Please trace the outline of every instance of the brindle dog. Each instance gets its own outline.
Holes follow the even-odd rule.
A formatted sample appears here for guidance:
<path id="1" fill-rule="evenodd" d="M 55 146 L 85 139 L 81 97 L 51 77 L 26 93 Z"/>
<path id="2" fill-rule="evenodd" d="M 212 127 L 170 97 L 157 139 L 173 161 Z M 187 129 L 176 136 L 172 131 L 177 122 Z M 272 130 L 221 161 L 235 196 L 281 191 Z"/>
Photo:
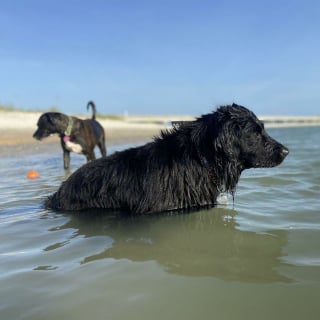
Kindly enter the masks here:
<path id="1" fill-rule="evenodd" d="M 88 162 L 95 159 L 95 155 L 94 150 L 95 146 L 98 146 L 101 152 L 102 157 L 106 157 L 107 153 L 105 143 L 105 135 L 104 130 L 100 123 L 96 119 L 96 109 L 95 104 L 90 100 L 87 105 L 87 109 L 91 106 L 93 112 L 92 114 L 92 118 L 83 120 L 76 117 L 66 115 L 61 113 L 53 112 L 47 112 L 41 115 L 37 124 L 38 128 L 33 135 L 34 139 L 41 140 L 53 134 L 58 134 L 60 138 L 61 144 L 63 151 L 63 160 L 65 169 L 69 169 L 70 165 L 70 152 L 73 152 L 86 155 L 87 161 Z"/>

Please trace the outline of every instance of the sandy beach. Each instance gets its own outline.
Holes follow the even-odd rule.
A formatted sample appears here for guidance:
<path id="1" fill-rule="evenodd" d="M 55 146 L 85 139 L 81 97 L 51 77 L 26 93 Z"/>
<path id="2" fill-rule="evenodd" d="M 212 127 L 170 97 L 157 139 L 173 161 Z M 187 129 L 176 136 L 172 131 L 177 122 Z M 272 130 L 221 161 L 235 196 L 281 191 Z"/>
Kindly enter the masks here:
<path id="1" fill-rule="evenodd" d="M 60 147 L 59 137 L 55 135 L 47 138 L 42 141 L 36 141 L 32 136 L 37 127 L 37 122 L 42 112 L 0 111 L 0 155 L 21 151 L 24 152 L 31 152 L 54 147 Z M 170 121 L 187 120 L 192 120 L 192 117 L 184 116 L 129 116 L 131 117 L 116 118 L 97 117 L 97 119 L 105 129 L 107 146 L 118 144 L 124 144 L 151 140 L 154 136 L 158 135 L 161 130 L 169 128 Z M 80 118 L 85 119 L 87 115 L 75 115 Z"/>
<path id="2" fill-rule="evenodd" d="M 18 112 L 14 111 L 12 112 L 0 111 L 0 145 L 10 145 L 22 143 L 36 143 L 32 136 L 37 127 L 37 122 L 41 114 L 37 112 Z M 158 132 L 166 127 L 164 121 L 155 121 L 155 119 L 148 120 L 135 117 L 128 119 L 108 119 L 104 118 L 100 119 L 99 116 L 97 119 L 105 129 L 107 141 L 109 143 L 114 143 L 120 140 L 124 139 L 124 140 L 137 137 L 137 138 L 149 136 Z M 85 116 L 77 115 L 76 116 L 82 119 L 86 118 Z M 54 137 L 47 139 L 48 141 L 54 139 Z"/>

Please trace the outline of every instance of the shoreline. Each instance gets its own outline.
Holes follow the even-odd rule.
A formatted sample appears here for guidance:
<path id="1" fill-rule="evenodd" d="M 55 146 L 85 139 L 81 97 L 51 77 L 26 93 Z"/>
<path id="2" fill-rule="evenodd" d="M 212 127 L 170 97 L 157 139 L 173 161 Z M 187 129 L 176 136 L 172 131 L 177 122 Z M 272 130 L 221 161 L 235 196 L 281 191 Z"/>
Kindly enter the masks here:
<path id="1" fill-rule="evenodd" d="M 55 135 L 46 138 L 41 141 L 35 140 L 32 136 L 34 129 L 28 129 L 6 130 L 0 129 L 0 157 L 4 158 L 19 154 L 26 154 L 45 153 L 51 150 L 55 150 L 57 152 L 62 152 L 59 136 Z M 141 130 L 125 130 L 113 129 L 111 130 L 106 130 L 106 143 L 107 151 L 108 153 L 108 148 L 117 145 L 143 143 L 150 141 L 161 132 L 157 129 Z M 99 155 L 99 151 L 95 151 L 97 157 Z"/>
<path id="2" fill-rule="evenodd" d="M 109 145 L 123 144 L 128 143 L 135 142 L 140 140 L 151 139 L 159 134 L 161 129 L 153 128 L 155 129 L 130 129 L 116 128 L 110 129 L 104 128 L 106 136 L 106 144 Z M 11 129 L 7 130 L 3 129 L 0 129 L 0 148 L 5 147 L 12 146 L 20 144 L 32 145 L 36 145 L 44 143 L 56 143 L 60 144 L 60 140 L 58 135 L 54 135 L 43 139 L 44 140 L 39 141 L 33 138 L 32 136 L 35 130 L 27 129 L 17 129 L 15 130 Z"/>
<path id="3" fill-rule="evenodd" d="M 105 130 L 107 147 L 116 144 L 124 144 L 150 140 L 155 136 L 159 135 L 160 131 L 166 129 L 171 128 L 171 121 L 191 121 L 196 118 L 186 115 L 168 115 L 164 116 L 146 115 L 133 115 L 122 117 L 113 117 L 97 116 L 97 119 L 101 124 Z M 57 144 L 60 148 L 60 142 L 58 136 L 49 137 L 40 142 L 35 140 L 32 136 L 37 127 L 37 122 L 42 112 L 6 111 L 0 110 L 0 155 L 6 152 L 6 149 L 14 149 L 16 145 L 16 149 L 41 149 L 43 145 L 50 145 Z M 304 126 L 320 126 L 320 116 L 261 116 L 260 119 L 265 122 L 266 128 L 301 127 Z M 88 118 L 86 115 L 75 115 L 81 119 Z"/>
<path id="4" fill-rule="evenodd" d="M 46 138 L 41 141 L 35 140 L 32 136 L 37 128 L 37 121 L 42 113 L 38 112 L 27 112 L 5 111 L 0 111 L 0 155 L 8 148 L 12 149 L 16 146 L 21 149 L 23 145 L 25 149 L 33 149 L 42 148 L 42 145 L 56 143 L 60 148 L 60 141 L 57 135 Z M 159 134 L 161 130 L 168 128 L 168 126 L 165 121 L 155 121 L 153 118 L 151 122 L 147 119 L 136 117 L 124 120 L 100 118 L 96 118 L 103 127 L 105 131 L 107 148 L 109 145 L 132 143 L 142 141 L 150 140 L 155 136 Z M 87 117 L 77 115 L 81 120 Z"/>

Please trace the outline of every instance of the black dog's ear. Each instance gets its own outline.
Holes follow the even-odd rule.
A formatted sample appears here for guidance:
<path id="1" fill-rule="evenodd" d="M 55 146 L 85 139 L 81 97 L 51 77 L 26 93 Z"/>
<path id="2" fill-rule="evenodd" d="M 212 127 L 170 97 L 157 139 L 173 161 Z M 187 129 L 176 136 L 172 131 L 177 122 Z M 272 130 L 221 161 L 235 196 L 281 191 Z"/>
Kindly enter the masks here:
<path id="1" fill-rule="evenodd" d="M 240 131 L 241 130 L 238 124 L 234 122 L 229 120 L 222 123 L 217 134 L 216 138 L 214 142 L 215 147 L 218 152 L 225 155 L 230 161 L 235 161 L 238 156 L 240 151 L 239 147 Z"/>

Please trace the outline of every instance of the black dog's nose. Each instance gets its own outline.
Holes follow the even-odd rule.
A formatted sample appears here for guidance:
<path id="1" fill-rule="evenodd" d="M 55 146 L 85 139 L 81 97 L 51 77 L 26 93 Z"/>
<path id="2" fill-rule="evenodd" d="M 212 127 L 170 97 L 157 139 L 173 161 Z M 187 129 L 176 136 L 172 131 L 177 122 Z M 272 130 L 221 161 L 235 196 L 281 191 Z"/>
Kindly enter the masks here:
<path id="1" fill-rule="evenodd" d="M 282 156 L 285 157 L 289 154 L 289 150 L 285 147 L 283 147 L 281 151 Z"/>

